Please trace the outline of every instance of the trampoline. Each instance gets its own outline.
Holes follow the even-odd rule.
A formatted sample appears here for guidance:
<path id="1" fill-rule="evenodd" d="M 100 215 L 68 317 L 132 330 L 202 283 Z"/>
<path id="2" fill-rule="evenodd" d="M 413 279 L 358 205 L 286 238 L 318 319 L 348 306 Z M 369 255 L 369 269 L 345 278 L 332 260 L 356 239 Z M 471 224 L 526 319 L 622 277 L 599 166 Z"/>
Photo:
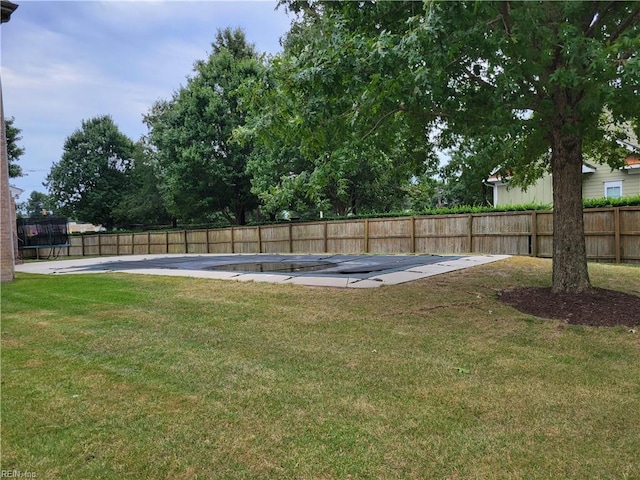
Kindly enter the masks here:
<path id="1" fill-rule="evenodd" d="M 21 218 L 17 219 L 17 232 L 18 248 L 22 257 L 24 251 L 32 249 L 36 251 L 36 258 L 40 260 L 40 250 L 45 249 L 49 251 L 47 258 L 55 257 L 57 258 L 62 248 L 69 246 L 69 238 L 67 226 L 68 221 L 66 217 L 60 217 L 42 216 L 44 217 L 26 218 Z M 58 249 L 58 254 L 55 253 L 55 249 Z"/>

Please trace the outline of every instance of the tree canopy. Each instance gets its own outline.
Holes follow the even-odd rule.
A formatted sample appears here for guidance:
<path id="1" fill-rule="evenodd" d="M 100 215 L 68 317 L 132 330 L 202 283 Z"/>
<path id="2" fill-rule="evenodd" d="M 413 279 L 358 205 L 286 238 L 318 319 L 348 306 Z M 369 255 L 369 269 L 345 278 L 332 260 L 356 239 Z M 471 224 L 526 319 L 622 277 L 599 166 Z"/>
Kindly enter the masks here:
<path id="1" fill-rule="evenodd" d="M 250 89 L 252 113 L 245 128 L 238 133 L 252 137 L 257 146 L 250 164 L 254 189 L 268 209 L 288 209 L 305 202 L 310 209 L 330 211 L 339 214 L 361 211 L 385 211 L 402 206 L 404 198 L 401 192 L 409 186 L 412 179 L 433 167 L 436 160 L 429 146 L 422 123 L 403 113 L 402 99 L 395 98 L 394 92 L 386 92 L 373 112 L 367 111 L 370 102 L 366 95 L 366 85 L 382 82 L 382 76 L 392 69 L 393 62 L 378 55 L 372 38 L 354 34 L 328 3 L 327 9 L 319 12 L 309 10 L 291 30 L 283 41 L 284 51 L 272 61 L 264 78 Z M 360 120 L 359 115 L 371 117 L 377 115 L 376 124 Z"/>
<path id="2" fill-rule="evenodd" d="M 12 117 L 10 118 L 5 118 L 5 126 L 6 136 L 9 173 L 9 178 L 14 178 L 23 176 L 23 172 L 21 166 L 17 164 L 18 160 L 25 152 L 24 148 L 20 147 L 17 143 L 23 138 L 20 136 L 21 130 L 15 126 L 14 123 L 15 119 Z"/>
<path id="3" fill-rule="evenodd" d="M 130 166 L 126 172 L 126 184 L 121 192 L 120 198 L 114 210 L 114 215 L 118 224 L 124 227 L 130 226 L 166 225 L 174 221 L 167 210 L 159 186 L 159 178 L 151 147 L 142 139 L 134 144 Z"/>
<path id="4" fill-rule="evenodd" d="M 58 206 L 59 212 L 75 219 L 102 225 L 108 229 L 112 228 L 118 221 L 115 213 L 123 193 L 127 188 L 127 175 L 132 163 L 133 143 L 126 135 L 122 134 L 110 116 L 105 115 L 82 121 L 82 126 L 66 139 L 61 160 L 53 164 L 46 181 L 50 194 Z"/>
<path id="5" fill-rule="evenodd" d="M 408 45 L 412 55 L 416 52 L 427 61 L 415 73 L 425 70 L 426 90 L 432 93 L 432 103 L 444 112 L 444 138 L 452 144 L 464 145 L 472 142 L 479 165 L 508 168 L 516 180 L 525 185 L 534 182 L 543 171 L 551 171 L 553 179 L 554 212 L 553 291 L 583 292 L 590 289 L 586 258 L 582 209 L 582 172 L 583 152 L 592 149 L 616 151 L 616 140 L 627 138 L 627 130 L 619 127 L 630 121 L 637 131 L 640 108 L 640 36 L 638 28 L 640 8 L 637 2 L 569 2 L 528 2 L 428 3 L 426 13 L 428 22 L 416 23 L 416 42 Z M 608 162 L 613 166 L 624 157 L 609 155 Z"/>
<path id="6" fill-rule="evenodd" d="M 544 171 L 551 171 L 554 181 L 554 291 L 589 291 L 582 214 L 581 167 L 584 153 L 597 151 L 613 165 L 621 158 L 606 153 L 616 150 L 616 141 L 626 138 L 625 122 L 638 131 L 640 64 L 639 6 L 638 2 L 425 2 L 419 10 L 413 2 L 323 2 L 291 1 L 284 4 L 302 16 L 297 28 L 320 24 L 320 19 L 330 19 L 331 28 L 338 28 L 344 40 L 339 50 L 344 55 L 328 68 L 351 61 L 350 70 L 356 81 L 349 83 L 350 97 L 360 99 L 341 115 L 349 121 L 376 130 L 385 129 L 385 120 L 401 111 L 431 133 L 429 139 L 440 147 L 471 153 L 464 159 L 467 167 L 488 173 L 497 166 L 513 175 L 514 181 L 524 185 L 533 183 Z M 368 55 L 360 53 L 351 59 L 351 44 L 365 44 Z M 339 76 L 329 79 L 335 89 L 343 82 Z M 325 65 L 318 64 L 319 72 L 325 72 Z M 366 71 L 365 82 L 357 80 Z"/>
<path id="7" fill-rule="evenodd" d="M 175 93 L 172 99 L 156 102 L 145 117 L 145 121 L 149 128 L 148 140 L 153 147 L 161 180 L 161 190 L 170 213 L 184 221 L 209 221 L 215 213 L 219 213 L 233 223 L 245 224 L 247 212 L 257 207 L 258 200 L 251 192 L 250 178 L 246 171 L 246 163 L 252 149 L 251 143 L 239 144 L 232 137 L 233 130 L 244 123 L 246 112 L 237 92 L 244 81 L 260 74 L 263 65 L 253 46 L 247 42 L 242 30 L 218 30 L 209 59 L 197 61 L 194 67 L 195 74 L 188 81 L 187 85 Z"/>
<path id="8" fill-rule="evenodd" d="M 23 202 L 18 205 L 18 213 L 29 217 L 34 217 L 43 215 L 43 212 L 48 212 L 52 211 L 55 213 L 56 206 L 52 198 L 48 195 L 42 192 L 32 191 L 27 201 Z"/>

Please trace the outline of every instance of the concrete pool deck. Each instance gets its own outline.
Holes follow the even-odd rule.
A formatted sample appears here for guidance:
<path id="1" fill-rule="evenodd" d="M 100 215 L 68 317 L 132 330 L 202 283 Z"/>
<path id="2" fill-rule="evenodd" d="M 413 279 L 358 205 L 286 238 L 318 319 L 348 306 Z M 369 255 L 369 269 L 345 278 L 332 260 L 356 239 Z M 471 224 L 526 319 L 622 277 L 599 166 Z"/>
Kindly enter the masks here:
<path id="1" fill-rule="evenodd" d="M 171 276 L 184 276 L 197 278 L 296 284 L 300 285 L 348 288 L 371 288 L 408 282 L 431 276 L 506 259 L 508 255 L 463 255 L 451 256 L 429 255 L 395 255 L 295 254 L 166 254 L 156 255 L 150 254 L 32 262 L 16 266 L 16 272 L 40 274 L 76 274 L 116 272 Z M 306 271 L 303 265 L 321 263 L 320 270 Z M 267 263 L 270 271 L 259 271 Z M 271 271 L 278 268 L 276 264 L 283 265 L 282 271 Z"/>

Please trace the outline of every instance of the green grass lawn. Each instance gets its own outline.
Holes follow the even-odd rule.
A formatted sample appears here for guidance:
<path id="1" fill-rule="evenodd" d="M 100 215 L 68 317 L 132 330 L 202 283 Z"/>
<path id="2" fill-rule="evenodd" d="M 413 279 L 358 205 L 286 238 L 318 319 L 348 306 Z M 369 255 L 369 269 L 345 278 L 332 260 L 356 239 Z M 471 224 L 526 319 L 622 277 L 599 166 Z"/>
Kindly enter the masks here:
<path id="1" fill-rule="evenodd" d="M 39 479 L 197 478 L 202 479 L 332 479 L 336 478 L 469 479 L 505 478 L 524 479 L 640 479 L 640 333 L 630 333 L 628 328 L 587 328 L 528 316 L 498 302 L 497 291 L 510 287 L 546 285 L 550 280 L 550 261 L 522 257 L 405 284 L 368 290 L 322 288 L 120 274 L 52 276 L 20 274 L 15 282 L 2 286 L 1 361 L 1 469 L 35 473 Z M 593 285 L 640 294 L 640 268 L 630 266 L 590 265 Z"/>

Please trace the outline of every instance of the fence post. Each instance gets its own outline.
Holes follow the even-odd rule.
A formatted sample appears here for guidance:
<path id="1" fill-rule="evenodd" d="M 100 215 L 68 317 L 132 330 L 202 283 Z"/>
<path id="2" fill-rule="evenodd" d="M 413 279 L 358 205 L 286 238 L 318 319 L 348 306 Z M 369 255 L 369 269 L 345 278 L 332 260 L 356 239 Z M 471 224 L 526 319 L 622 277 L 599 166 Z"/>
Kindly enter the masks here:
<path id="1" fill-rule="evenodd" d="M 620 220 L 620 207 L 614 207 L 614 232 L 616 261 L 617 265 L 621 263 L 621 243 Z"/>
<path id="2" fill-rule="evenodd" d="M 102 246 L 101 237 L 101 233 L 98 233 L 98 255 L 101 256 L 102 254 Z"/>
<path id="3" fill-rule="evenodd" d="M 469 253 L 473 253 L 473 215 L 469 214 L 467 218 L 468 218 L 468 232 L 467 237 L 468 243 Z"/>
<path id="4" fill-rule="evenodd" d="M 531 256 L 536 257 L 538 256 L 537 239 L 537 212 L 534 210 L 531 215 Z"/>
<path id="5" fill-rule="evenodd" d="M 234 238 L 234 228 L 232 225 L 230 228 L 231 248 L 231 252 L 232 254 L 235 253 Z"/>
<path id="6" fill-rule="evenodd" d="M 326 220 L 324 223 L 324 253 L 328 253 L 328 223 Z"/>
<path id="7" fill-rule="evenodd" d="M 365 253 L 369 253 L 369 219 L 365 219 L 364 229 L 365 229 L 364 235 L 365 237 Z"/>
<path id="8" fill-rule="evenodd" d="M 293 253 L 293 247 L 292 228 L 292 224 L 290 220 L 288 231 L 289 239 L 289 253 Z"/>
<path id="9" fill-rule="evenodd" d="M 410 250 L 412 254 L 416 252 L 415 225 L 415 216 L 412 216 L 410 220 L 410 239 L 411 243 Z"/>
<path id="10" fill-rule="evenodd" d="M 184 230 L 184 239 L 185 253 L 188 253 L 188 245 L 187 230 Z"/>
<path id="11" fill-rule="evenodd" d="M 147 232 L 147 250 L 148 254 L 151 254 L 151 232 Z"/>
<path id="12" fill-rule="evenodd" d="M 259 225 L 257 226 L 258 234 L 258 253 L 262 253 L 262 243 L 261 230 L 261 226 Z"/>
<path id="13" fill-rule="evenodd" d="M 85 236 L 83 233 L 81 237 L 82 239 L 82 255 L 84 258 L 85 254 Z"/>

